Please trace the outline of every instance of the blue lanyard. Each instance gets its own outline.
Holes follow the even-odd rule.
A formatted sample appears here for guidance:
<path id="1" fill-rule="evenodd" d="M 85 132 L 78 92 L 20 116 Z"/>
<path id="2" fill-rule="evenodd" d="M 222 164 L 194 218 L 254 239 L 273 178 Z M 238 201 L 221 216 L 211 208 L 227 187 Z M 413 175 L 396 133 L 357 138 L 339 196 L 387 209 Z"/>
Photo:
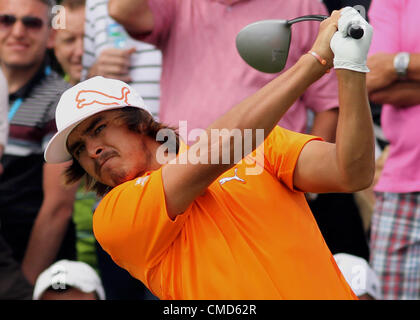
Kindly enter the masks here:
<path id="1" fill-rule="evenodd" d="M 22 98 L 18 98 L 13 104 L 10 110 L 9 109 L 8 118 L 9 123 L 10 123 L 12 119 L 18 110 L 21 105 L 23 101 L 23 99 Z"/>
<path id="2" fill-rule="evenodd" d="M 13 118 L 20 107 L 23 101 L 23 99 L 21 98 L 17 98 L 19 99 L 16 99 L 8 113 L 8 118 L 9 124 Z M 47 65 L 44 71 L 44 72 L 46 76 L 50 75 L 51 71 L 51 67 Z"/>
<path id="3" fill-rule="evenodd" d="M 44 70 L 44 72 L 46 76 L 50 75 L 52 70 L 50 66 L 46 66 Z"/>

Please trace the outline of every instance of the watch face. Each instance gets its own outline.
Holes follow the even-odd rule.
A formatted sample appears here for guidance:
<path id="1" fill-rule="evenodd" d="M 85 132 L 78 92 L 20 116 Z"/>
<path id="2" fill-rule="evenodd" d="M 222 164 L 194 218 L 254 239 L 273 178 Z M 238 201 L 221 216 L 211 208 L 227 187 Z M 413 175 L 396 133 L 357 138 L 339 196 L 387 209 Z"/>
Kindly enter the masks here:
<path id="1" fill-rule="evenodd" d="M 396 71 L 398 75 L 403 76 L 405 76 L 407 72 L 408 65 L 410 60 L 410 57 L 408 53 L 399 53 L 395 58 L 394 62 L 394 66 Z"/>

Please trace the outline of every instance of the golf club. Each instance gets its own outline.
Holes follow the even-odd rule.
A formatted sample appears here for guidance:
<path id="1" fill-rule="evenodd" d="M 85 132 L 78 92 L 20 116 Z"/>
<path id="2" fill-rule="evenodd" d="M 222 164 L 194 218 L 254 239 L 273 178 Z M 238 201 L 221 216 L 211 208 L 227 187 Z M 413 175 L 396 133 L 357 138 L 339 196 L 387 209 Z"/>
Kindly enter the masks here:
<path id="1" fill-rule="evenodd" d="M 308 15 L 289 20 L 262 20 L 248 25 L 239 32 L 236 38 L 236 47 L 241 57 L 252 67 L 260 71 L 267 73 L 276 73 L 281 71 L 285 66 L 288 56 L 292 34 L 291 27 L 294 23 L 305 21 L 322 21 L 328 18 L 328 16 L 322 15 Z M 363 37 L 364 31 L 360 25 L 354 24 L 349 27 L 348 31 L 348 35 L 355 39 L 359 39 Z"/>

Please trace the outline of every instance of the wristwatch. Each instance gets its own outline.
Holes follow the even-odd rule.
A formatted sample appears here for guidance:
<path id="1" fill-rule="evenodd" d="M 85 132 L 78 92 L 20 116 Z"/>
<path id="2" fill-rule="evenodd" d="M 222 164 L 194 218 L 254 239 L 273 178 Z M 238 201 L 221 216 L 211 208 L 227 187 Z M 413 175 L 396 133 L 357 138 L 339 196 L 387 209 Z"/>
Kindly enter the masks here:
<path id="1" fill-rule="evenodd" d="M 400 52 L 395 56 L 394 61 L 394 67 L 397 74 L 400 79 L 405 79 L 407 75 L 407 71 L 410 60 L 410 54 L 406 52 Z"/>

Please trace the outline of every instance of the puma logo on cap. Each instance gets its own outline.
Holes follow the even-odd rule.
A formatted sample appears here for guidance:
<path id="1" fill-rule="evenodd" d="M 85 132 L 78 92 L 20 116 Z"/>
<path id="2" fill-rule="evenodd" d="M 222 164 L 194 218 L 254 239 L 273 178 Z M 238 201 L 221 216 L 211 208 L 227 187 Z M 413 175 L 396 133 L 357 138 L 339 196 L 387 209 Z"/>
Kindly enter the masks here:
<path id="1" fill-rule="evenodd" d="M 93 90 L 83 90 L 79 91 L 77 95 L 75 100 L 77 103 L 76 107 L 81 110 L 83 107 L 97 103 L 103 105 L 121 105 L 122 102 L 125 102 L 128 106 L 128 94 L 130 93 L 130 89 L 127 87 L 121 87 L 121 97 L 117 97 L 109 95 L 99 91 Z"/>

